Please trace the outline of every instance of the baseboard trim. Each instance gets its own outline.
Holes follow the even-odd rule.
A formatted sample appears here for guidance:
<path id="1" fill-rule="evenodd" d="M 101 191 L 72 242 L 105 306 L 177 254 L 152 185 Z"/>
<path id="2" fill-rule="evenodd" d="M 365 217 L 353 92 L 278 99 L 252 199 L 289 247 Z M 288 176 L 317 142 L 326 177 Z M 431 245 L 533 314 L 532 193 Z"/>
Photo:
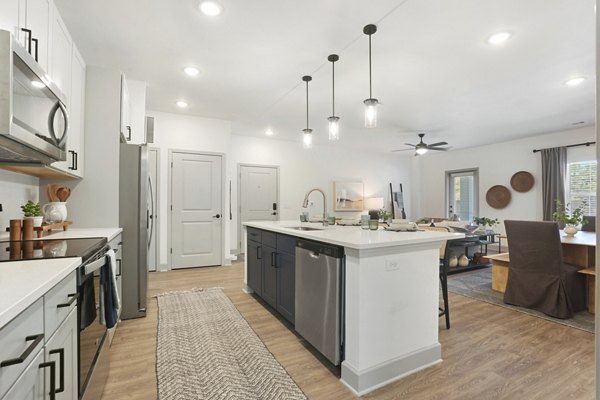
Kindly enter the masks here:
<path id="1" fill-rule="evenodd" d="M 344 361 L 341 367 L 341 377 L 340 381 L 352 391 L 356 396 L 361 396 L 409 375 L 442 362 L 441 355 L 441 346 L 438 342 L 437 344 L 421 349 L 403 356 L 377 365 L 366 369 L 359 372 L 353 367 Z"/>

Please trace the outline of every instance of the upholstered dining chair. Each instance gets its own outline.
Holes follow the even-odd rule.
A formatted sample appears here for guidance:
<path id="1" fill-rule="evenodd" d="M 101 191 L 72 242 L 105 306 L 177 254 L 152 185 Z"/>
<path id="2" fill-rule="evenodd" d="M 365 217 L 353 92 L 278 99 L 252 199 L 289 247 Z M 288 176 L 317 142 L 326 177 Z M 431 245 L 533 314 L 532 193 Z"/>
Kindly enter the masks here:
<path id="1" fill-rule="evenodd" d="M 540 311 L 550 316 L 563 319 L 572 317 L 575 312 L 581 311 L 586 308 L 586 290 L 584 276 L 576 272 L 584 267 L 564 263 L 558 224 L 554 222 L 522 221 L 505 220 L 506 233 L 510 242 L 510 264 L 506 290 L 504 296 L 505 303 Z"/>
<path id="2" fill-rule="evenodd" d="M 444 304 L 444 308 L 439 307 L 439 317 L 445 316 L 446 328 L 449 329 L 450 327 L 449 307 L 448 296 L 448 287 L 447 283 L 448 271 L 448 267 L 445 256 L 447 243 L 445 240 L 439 250 L 439 277 L 442 290 L 442 295 Z M 434 231 L 449 232 L 449 228 L 445 227 L 428 226 L 419 228 L 426 230 Z"/>
<path id="3" fill-rule="evenodd" d="M 584 224 L 583 223 L 581 231 L 592 232 L 596 232 L 596 217 L 594 216 L 583 216 L 583 220 L 589 221 L 586 223 L 588 224 Z"/>

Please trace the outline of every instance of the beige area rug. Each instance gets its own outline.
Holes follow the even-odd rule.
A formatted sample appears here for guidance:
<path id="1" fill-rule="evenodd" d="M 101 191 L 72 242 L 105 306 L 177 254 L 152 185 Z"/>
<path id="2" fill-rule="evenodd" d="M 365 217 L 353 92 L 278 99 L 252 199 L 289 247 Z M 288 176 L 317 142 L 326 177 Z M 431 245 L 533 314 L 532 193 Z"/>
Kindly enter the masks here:
<path id="1" fill-rule="evenodd" d="M 157 376 L 159 400 L 226 399 L 240 399 L 283 400 L 306 399 L 305 395 L 268 350 L 221 289 L 212 288 L 162 294 L 157 296 L 158 304 Z"/>

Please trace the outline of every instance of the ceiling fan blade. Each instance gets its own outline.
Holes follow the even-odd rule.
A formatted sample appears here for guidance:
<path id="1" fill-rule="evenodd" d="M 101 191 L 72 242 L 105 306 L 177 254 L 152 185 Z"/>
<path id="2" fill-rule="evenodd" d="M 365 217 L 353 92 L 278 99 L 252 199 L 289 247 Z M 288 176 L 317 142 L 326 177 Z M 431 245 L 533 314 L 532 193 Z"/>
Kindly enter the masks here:
<path id="1" fill-rule="evenodd" d="M 402 149 L 392 150 L 392 152 L 399 152 L 411 150 L 415 150 L 411 148 L 406 148 L 408 149 Z"/>
<path id="2" fill-rule="evenodd" d="M 409 146 L 416 147 L 416 145 L 407 143 L 404 143 L 404 144 Z"/>
<path id="3" fill-rule="evenodd" d="M 428 145 L 428 150 L 442 151 L 446 151 L 449 149 L 447 148 L 443 148 L 429 147 Z"/>
<path id="4" fill-rule="evenodd" d="M 444 141 L 445 142 L 439 142 L 427 145 L 429 146 L 427 147 L 435 147 L 443 145 L 447 145 L 448 143 Z"/>

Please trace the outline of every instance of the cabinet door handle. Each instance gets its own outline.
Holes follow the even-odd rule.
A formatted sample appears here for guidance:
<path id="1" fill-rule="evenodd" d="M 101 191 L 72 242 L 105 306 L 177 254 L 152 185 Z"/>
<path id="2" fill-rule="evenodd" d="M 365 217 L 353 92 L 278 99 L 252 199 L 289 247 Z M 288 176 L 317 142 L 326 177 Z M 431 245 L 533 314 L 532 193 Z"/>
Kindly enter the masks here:
<path id="1" fill-rule="evenodd" d="M 68 168 L 68 169 L 73 170 L 75 170 L 75 151 L 71 150 L 68 150 L 68 153 L 71 154 L 71 164 Z"/>
<path id="2" fill-rule="evenodd" d="M 130 141 L 131 141 L 131 139 L 132 131 L 131 126 L 125 126 L 126 130 L 127 128 L 128 133 L 127 140 Z"/>
<path id="3" fill-rule="evenodd" d="M 50 400 L 55 400 L 56 388 L 56 363 L 53 361 L 49 362 L 46 362 L 39 364 L 39 368 L 42 369 L 48 367 L 50 367 L 50 389 L 49 396 Z"/>
<path id="4" fill-rule="evenodd" d="M 3 361 L 0 364 L 0 368 L 13 365 L 19 364 L 24 362 L 31 353 L 38 345 L 44 338 L 44 333 L 35 335 L 27 336 L 24 341 L 33 341 L 25 350 L 19 357 Z"/>
<path id="5" fill-rule="evenodd" d="M 73 294 L 68 294 L 69 299 L 68 302 L 59 304 L 55 307 L 60 308 L 69 307 L 78 299 L 79 295 L 76 293 L 71 293 Z"/>
<path id="6" fill-rule="evenodd" d="M 121 276 L 122 274 L 122 260 L 120 259 L 115 260 L 117 261 L 118 265 L 118 273 L 114 274 L 117 276 Z"/>
<path id="7" fill-rule="evenodd" d="M 75 164 L 74 169 L 77 170 L 78 170 L 78 152 L 74 152 L 75 160 L 74 159 Z"/>
<path id="8" fill-rule="evenodd" d="M 21 28 L 21 31 L 25 32 L 27 35 L 27 50 L 31 55 L 32 41 L 32 31 L 28 29 L 24 28 Z"/>
<path id="9" fill-rule="evenodd" d="M 262 259 L 262 246 L 258 246 L 257 249 L 257 259 Z"/>
<path id="10" fill-rule="evenodd" d="M 37 63 L 38 61 L 38 39 L 36 38 L 31 38 L 32 42 L 34 42 L 35 46 L 35 53 L 34 58 Z"/>
<path id="11" fill-rule="evenodd" d="M 59 348 L 61 349 L 50 350 L 49 353 L 50 355 L 55 354 L 59 354 L 59 388 L 54 391 L 56 393 L 60 393 L 64 391 L 65 387 L 65 372 L 64 374 L 65 369 L 64 348 Z"/>
<path id="12" fill-rule="evenodd" d="M 271 255 L 271 266 L 275 268 L 278 268 L 277 263 L 277 255 L 279 255 L 275 252 L 272 252 Z"/>

